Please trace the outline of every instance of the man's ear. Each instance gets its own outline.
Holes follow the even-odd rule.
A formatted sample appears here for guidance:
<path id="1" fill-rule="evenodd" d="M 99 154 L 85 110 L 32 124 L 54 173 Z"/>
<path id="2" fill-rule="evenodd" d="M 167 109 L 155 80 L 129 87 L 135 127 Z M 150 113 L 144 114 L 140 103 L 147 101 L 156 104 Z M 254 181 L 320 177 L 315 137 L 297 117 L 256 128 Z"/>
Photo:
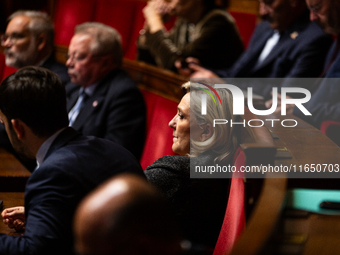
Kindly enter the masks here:
<path id="1" fill-rule="evenodd" d="M 16 134 L 18 139 L 20 140 L 24 137 L 25 133 L 25 127 L 26 125 L 19 119 L 11 119 L 11 123 Z"/>
<path id="2" fill-rule="evenodd" d="M 46 46 L 47 40 L 47 35 L 44 33 L 43 33 L 39 35 L 37 39 L 38 41 L 38 48 L 36 48 L 40 51 Z"/>
<path id="3" fill-rule="evenodd" d="M 213 132 L 214 134 L 211 124 L 207 124 L 203 126 L 203 130 L 201 134 L 201 142 L 208 140 L 211 136 L 212 138 Z"/>

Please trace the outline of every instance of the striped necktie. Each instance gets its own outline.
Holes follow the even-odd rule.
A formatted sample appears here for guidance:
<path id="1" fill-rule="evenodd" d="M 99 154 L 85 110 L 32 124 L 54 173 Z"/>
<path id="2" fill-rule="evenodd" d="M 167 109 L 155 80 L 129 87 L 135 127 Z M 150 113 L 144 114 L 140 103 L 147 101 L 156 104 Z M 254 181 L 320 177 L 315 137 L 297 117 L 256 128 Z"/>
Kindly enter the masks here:
<path id="1" fill-rule="evenodd" d="M 87 97 L 87 95 L 84 90 L 81 90 L 79 94 L 78 99 L 75 105 L 70 111 L 68 115 L 69 117 L 69 126 L 72 126 L 84 104 Z"/>

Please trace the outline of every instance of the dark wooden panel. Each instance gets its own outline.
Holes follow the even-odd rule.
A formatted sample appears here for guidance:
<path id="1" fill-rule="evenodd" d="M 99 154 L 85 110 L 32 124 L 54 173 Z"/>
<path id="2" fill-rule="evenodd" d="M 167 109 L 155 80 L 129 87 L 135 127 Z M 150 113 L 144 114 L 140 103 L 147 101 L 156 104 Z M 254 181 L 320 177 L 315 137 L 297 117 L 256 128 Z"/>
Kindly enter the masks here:
<path id="1" fill-rule="evenodd" d="M 22 192 L 0 192 L 0 200 L 3 200 L 3 205 L 4 209 L 11 207 L 18 206 L 23 206 L 24 204 L 24 193 Z M 21 233 L 18 233 L 13 230 L 8 228 L 8 226 L 4 224 L 2 220 L 0 222 L 0 233 L 12 235 L 18 235 Z"/>
<path id="2" fill-rule="evenodd" d="M 1 147 L 0 150 L 0 192 L 6 191 L 10 191 L 23 192 L 25 188 L 26 183 L 30 175 L 30 172 L 11 154 Z"/>

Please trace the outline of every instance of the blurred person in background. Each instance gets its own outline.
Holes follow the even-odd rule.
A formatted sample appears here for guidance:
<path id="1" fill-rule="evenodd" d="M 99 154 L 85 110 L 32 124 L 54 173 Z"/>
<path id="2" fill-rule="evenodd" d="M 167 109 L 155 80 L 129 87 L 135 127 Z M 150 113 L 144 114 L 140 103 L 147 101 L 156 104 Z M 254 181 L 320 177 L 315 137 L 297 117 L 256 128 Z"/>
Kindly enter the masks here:
<path id="1" fill-rule="evenodd" d="M 247 49 L 231 68 L 222 70 L 208 68 L 204 68 L 204 64 L 193 58 L 188 58 L 190 73 L 190 78 L 214 78 L 218 77 L 227 78 L 306 78 L 317 77 L 322 73 L 323 67 L 328 50 L 332 42 L 331 36 L 327 35 L 317 23 L 309 20 L 309 11 L 304 0 L 259 0 L 260 6 L 259 13 L 264 20 L 256 27 L 249 45 Z M 241 89 L 247 89 L 247 87 L 253 87 L 254 93 L 263 96 L 266 101 L 272 98 L 271 93 L 273 85 L 269 84 L 263 85 L 264 84 L 252 83 L 254 79 L 249 79 L 250 83 L 238 84 Z M 282 79 L 280 84 L 275 83 L 275 87 L 283 87 L 296 86 L 291 79 Z M 309 84 L 306 88 L 313 92 L 316 88 L 313 84 Z"/>
<path id="2" fill-rule="evenodd" d="M 22 10 L 13 13 L 8 19 L 8 23 L 5 34 L 1 38 L 1 44 L 5 49 L 4 51 L 6 59 L 6 65 L 16 68 L 20 68 L 31 65 L 36 66 L 41 66 L 50 70 L 57 74 L 61 79 L 63 84 L 66 84 L 69 80 L 67 69 L 63 64 L 57 62 L 54 57 L 54 29 L 53 22 L 47 14 L 39 11 L 26 10 Z"/>
<path id="3" fill-rule="evenodd" d="M 214 0 L 173 0 L 169 1 L 161 0 L 149 1 L 143 11 L 145 19 L 145 25 L 138 40 L 138 60 L 154 64 L 163 68 L 177 71 L 177 66 L 181 67 L 181 61 L 190 56 L 198 59 L 203 66 L 217 69 L 230 68 L 243 51 L 243 44 L 234 20 L 229 13 L 225 11 L 230 1 L 225 1 L 220 5 L 216 4 Z M 178 17 L 175 24 L 171 31 L 167 32 L 164 25 L 164 20 L 170 15 L 174 15 Z M 176 60 L 178 62 L 175 67 Z"/>

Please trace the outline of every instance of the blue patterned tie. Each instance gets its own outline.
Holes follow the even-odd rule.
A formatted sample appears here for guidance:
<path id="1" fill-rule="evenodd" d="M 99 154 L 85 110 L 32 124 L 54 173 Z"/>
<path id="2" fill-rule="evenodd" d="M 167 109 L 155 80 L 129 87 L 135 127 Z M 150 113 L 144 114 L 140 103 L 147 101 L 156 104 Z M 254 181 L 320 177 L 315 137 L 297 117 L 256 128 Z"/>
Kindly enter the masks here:
<path id="1" fill-rule="evenodd" d="M 69 126 L 72 126 L 78 115 L 80 111 L 84 105 L 85 100 L 87 96 L 84 90 L 82 89 L 79 94 L 78 99 L 75 105 L 71 110 L 68 115 L 69 117 Z"/>

